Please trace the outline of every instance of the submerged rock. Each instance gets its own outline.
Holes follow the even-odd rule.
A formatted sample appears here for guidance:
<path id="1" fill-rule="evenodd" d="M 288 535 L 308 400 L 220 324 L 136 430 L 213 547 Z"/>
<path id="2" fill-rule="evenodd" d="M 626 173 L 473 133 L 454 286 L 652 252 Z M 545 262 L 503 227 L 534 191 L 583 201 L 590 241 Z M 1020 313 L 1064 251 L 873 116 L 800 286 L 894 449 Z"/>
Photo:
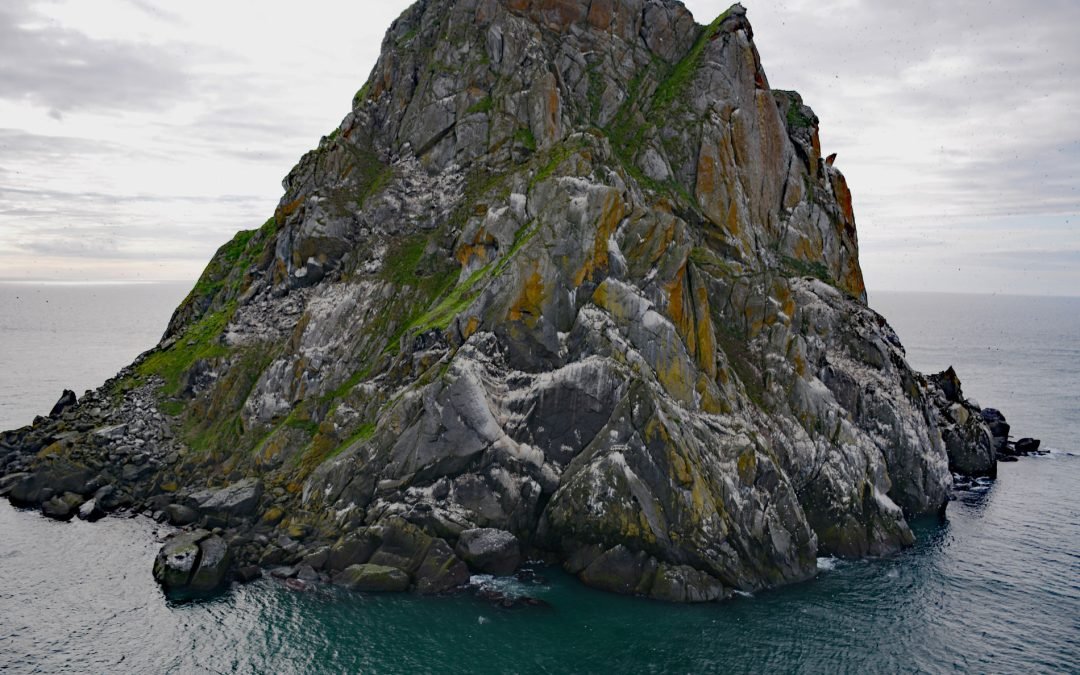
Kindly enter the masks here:
<path id="1" fill-rule="evenodd" d="M 1024 438 L 1019 440 L 1015 444 L 1015 449 L 1018 454 L 1031 454 L 1039 452 L 1041 441 L 1030 438 Z"/>

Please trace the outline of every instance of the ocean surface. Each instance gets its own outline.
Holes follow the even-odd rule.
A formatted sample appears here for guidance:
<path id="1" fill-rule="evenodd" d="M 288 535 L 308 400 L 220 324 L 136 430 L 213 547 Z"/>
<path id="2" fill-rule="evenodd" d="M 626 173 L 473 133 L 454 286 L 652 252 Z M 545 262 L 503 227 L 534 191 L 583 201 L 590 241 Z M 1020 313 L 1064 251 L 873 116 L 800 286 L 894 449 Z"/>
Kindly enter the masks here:
<path id="1" fill-rule="evenodd" d="M 710 606 L 674 606 L 591 591 L 556 569 L 539 569 L 535 582 L 486 581 L 545 600 L 549 607 L 502 611 L 474 597 L 357 596 L 328 588 L 296 593 L 268 579 L 208 601 L 178 605 L 166 600 L 150 576 L 151 562 L 165 530 L 142 518 L 59 524 L 0 502 L 0 673 L 505 673 L 867 673 L 1080 673 L 1080 325 L 1080 299 L 1063 299 L 879 293 L 870 303 L 888 317 L 908 349 L 910 363 L 930 373 L 955 365 L 968 396 L 1005 412 L 1017 435 L 1039 436 L 1054 453 L 1001 466 L 999 479 L 959 496 L 943 522 L 933 519 L 917 524 L 918 546 L 894 558 L 856 562 L 822 560 L 816 581 Z M 64 387 L 80 391 L 95 386 L 156 341 L 187 285 L 81 286 L 0 285 L 0 428 L 19 426 L 48 411 Z"/>

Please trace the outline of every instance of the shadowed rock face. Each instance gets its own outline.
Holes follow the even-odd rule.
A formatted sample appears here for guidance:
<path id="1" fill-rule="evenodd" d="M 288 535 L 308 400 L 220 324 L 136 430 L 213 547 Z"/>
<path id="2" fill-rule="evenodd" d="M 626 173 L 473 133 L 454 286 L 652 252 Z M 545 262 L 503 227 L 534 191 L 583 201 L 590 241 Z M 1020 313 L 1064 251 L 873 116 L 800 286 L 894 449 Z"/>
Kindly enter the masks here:
<path id="1" fill-rule="evenodd" d="M 164 498 L 199 509 L 224 485 L 256 477 L 265 489 L 233 489 L 209 518 L 232 527 L 239 558 L 288 565 L 300 560 L 356 582 L 365 563 L 402 570 L 414 580 L 425 551 L 441 551 L 431 568 L 458 570 L 461 532 L 478 530 L 555 558 L 595 587 L 671 600 L 703 601 L 809 578 L 819 555 L 886 555 L 914 541 L 906 519 L 942 509 L 951 483 L 936 386 L 908 367 L 899 341 L 885 320 L 866 306 L 851 196 L 841 172 L 822 160 L 817 118 L 796 93 L 771 90 L 741 5 L 701 27 L 680 3 L 667 0 L 420 0 L 391 26 L 374 70 L 341 125 L 289 173 L 275 218 L 223 246 L 172 321 L 163 343 L 107 387 L 120 401 L 97 425 L 144 423 L 155 437 L 154 474 L 124 484 L 139 499 Z M 409 555 L 372 552 L 369 534 L 386 526 L 411 533 Z M 89 464 L 124 444 L 129 425 L 88 449 L 75 437 L 65 451 Z M 377 570 L 396 589 L 406 577 Z M 960 446 L 978 432 L 951 435 Z"/>

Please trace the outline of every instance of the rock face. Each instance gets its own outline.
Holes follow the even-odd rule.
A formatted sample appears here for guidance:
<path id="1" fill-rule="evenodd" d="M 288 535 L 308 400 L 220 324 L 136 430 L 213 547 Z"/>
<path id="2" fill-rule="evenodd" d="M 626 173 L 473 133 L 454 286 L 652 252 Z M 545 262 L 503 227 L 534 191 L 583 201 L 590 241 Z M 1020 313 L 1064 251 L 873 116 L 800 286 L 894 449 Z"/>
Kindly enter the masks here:
<path id="1" fill-rule="evenodd" d="M 103 511 L 130 502 L 174 520 L 220 528 L 241 562 L 306 568 L 353 587 L 448 591 L 476 572 L 509 573 L 524 555 L 557 560 L 591 586 L 674 601 L 706 601 L 810 578 L 818 555 L 886 555 L 912 543 L 908 519 L 945 507 L 954 471 L 983 473 L 994 467 L 993 434 L 950 379 L 928 379 L 909 368 L 896 333 L 866 303 L 851 194 L 834 161 L 822 160 L 818 118 L 797 93 L 771 89 L 741 5 L 702 26 L 675 0 L 420 0 L 390 26 L 379 61 L 341 124 L 289 172 L 275 217 L 223 246 L 172 320 L 160 345 L 73 408 L 0 439 L 0 472 L 24 474 L 0 489 L 35 507 L 67 492 L 90 496 Z M 219 555 L 220 546 L 178 538 L 160 560 L 161 579 L 203 584 L 195 560 Z M 40 480 L 46 469 L 80 480 Z"/>

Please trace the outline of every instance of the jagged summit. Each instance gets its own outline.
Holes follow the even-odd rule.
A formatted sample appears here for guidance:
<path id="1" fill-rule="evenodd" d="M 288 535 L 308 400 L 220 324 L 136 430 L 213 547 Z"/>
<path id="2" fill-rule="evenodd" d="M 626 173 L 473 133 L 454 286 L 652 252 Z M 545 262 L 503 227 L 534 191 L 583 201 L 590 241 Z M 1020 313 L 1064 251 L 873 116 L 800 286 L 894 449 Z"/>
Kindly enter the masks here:
<path id="1" fill-rule="evenodd" d="M 557 561 L 595 587 L 673 600 L 705 600 L 809 578 L 819 555 L 883 555 L 913 542 L 907 518 L 943 508 L 951 481 L 942 428 L 976 472 L 992 469 L 994 451 L 977 445 L 986 425 L 967 415 L 959 427 L 940 388 L 909 368 L 898 340 L 883 318 L 866 307 L 851 198 L 841 173 L 821 158 L 817 118 L 796 93 L 770 90 L 743 7 L 737 5 L 702 27 L 679 2 L 655 0 L 426 0 L 414 4 L 389 28 L 378 63 L 342 123 L 289 173 L 275 217 L 223 247 L 175 315 L 161 344 L 102 391 L 117 398 L 109 422 L 153 429 L 158 460 L 111 478 L 135 499 L 185 507 L 200 523 L 225 526 L 237 559 L 271 564 L 304 562 L 326 576 L 361 587 L 375 576 L 430 592 L 452 587 L 472 570 L 512 568 L 521 552 Z M 127 430 L 67 437 L 57 457 L 107 473 Z"/>

